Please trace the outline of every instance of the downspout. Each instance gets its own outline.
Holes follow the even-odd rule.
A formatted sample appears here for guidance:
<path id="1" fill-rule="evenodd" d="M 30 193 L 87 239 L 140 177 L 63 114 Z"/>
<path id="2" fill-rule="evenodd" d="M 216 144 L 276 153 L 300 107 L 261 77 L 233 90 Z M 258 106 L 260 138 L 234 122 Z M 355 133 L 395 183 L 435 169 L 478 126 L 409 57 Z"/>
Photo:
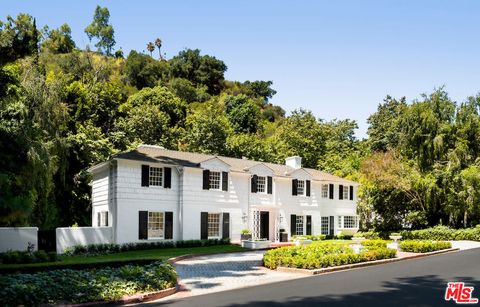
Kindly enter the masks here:
<path id="1" fill-rule="evenodd" d="M 176 169 L 178 174 L 178 211 L 177 209 L 178 215 L 178 236 L 177 240 L 183 240 L 183 229 L 184 225 L 183 220 L 183 190 L 184 168 L 177 165 Z"/>
<path id="2" fill-rule="evenodd" d="M 112 160 L 110 163 L 109 173 L 110 181 L 109 179 L 110 191 L 110 197 L 111 209 L 113 218 L 112 225 L 112 243 L 118 243 L 117 238 L 118 217 L 117 188 L 117 180 L 118 164 L 117 160 Z"/>

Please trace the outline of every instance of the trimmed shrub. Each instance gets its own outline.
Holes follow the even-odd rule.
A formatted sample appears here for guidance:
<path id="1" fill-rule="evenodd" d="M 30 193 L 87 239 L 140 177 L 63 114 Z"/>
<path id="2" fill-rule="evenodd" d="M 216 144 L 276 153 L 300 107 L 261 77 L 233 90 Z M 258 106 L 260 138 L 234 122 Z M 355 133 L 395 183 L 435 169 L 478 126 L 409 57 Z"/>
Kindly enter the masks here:
<path id="1" fill-rule="evenodd" d="M 27 251 L 8 251 L 4 253 L 0 253 L 0 262 L 4 264 L 22 264 L 37 263 L 55 261 L 57 261 L 56 254 L 54 258 L 42 250 L 33 252 Z"/>
<path id="2" fill-rule="evenodd" d="M 174 248 L 199 247 L 219 245 L 226 245 L 230 244 L 230 239 L 225 239 L 194 240 L 172 241 L 144 242 L 136 243 L 114 244 L 102 244 L 80 245 L 74 246 L 65 250 L 65 254 L 70 256 L 77 255 L 91 256 L 138 250 L 145 250 L 169 248 Z"/>
<path id="3" fill-rule="evenodd" d="M 322 234 L 320 235 L 298 235 L 292 236 L 292 239 L 293 241 L 298 240 L 308 240 L 317 241 L 324 240 L 326 239 L 326 235 Z"/>
<path id="4" fill-rule="evenodd" d="M 406 252 L 423 253 L 435 251 L 445 249 L 451 248 L 451 244 L 450 242 L 438 241 L 427 241 L 411 240 L 407 240 L 405 241 L 401 241 L 399 246 L 401 250 Z"/>
<path id="5" fill-rule="evenodd" d="M 361 243 L 361 245 L 368 247 L 386 248 L 387 247 L 387 243 L 391 242 L 390 241 L 384 240 L 374 239 L 376 240 L 363 240 Z"/>
<path id="6" fill-rule="evenodd" d="M 395 257 L 396 251 L 392 249 L 373 247 L 367 247 L 356 255 L 348 245 L 336 244 L 313 244 L 306 246 L 283 247 L 267 251 L 264 255 L 263 260 L 264 266 L 274 270 L 279 266 L 308 269 L 312 269 L 349 264 Z"/>
<path id="7" fill-rule="evenodd" d="M 446 226 L 437 226 L 430 228 L 419 230 L 406 230 L 401 232 L 402 239 L 408 239 L 431 240 L 467 240 L 480 241 L 480 225 L 473 228 L 457 229 L 453 229 Z"/>
<path id="8" fill-rule="evenodd" d="M 159 261 L 151 264 L 142 266 L 134 265 L 126 265 L 116 268 L 111 268 L 80 270 L 56 270 L 31 274 L 9 274 L 0 276 L 0 302 L 2 306 L 16 306 L 20 305 L 31 306 L 73 303 L 79 303 L 110 300 L 116 300 L 125 295 L 132 295 L 136 293 L 162 290 L 174 286 L 176 282 L 176 273 L 171 265 Z"/>

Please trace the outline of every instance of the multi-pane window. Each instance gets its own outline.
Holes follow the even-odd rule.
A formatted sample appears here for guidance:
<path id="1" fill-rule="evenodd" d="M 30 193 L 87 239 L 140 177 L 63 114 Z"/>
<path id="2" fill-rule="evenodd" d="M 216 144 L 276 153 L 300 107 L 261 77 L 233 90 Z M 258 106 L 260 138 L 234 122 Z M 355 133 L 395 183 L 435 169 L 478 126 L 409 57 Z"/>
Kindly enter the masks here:
<path id="1" fill-rule="evenodd" d="M 301 216 L 297 215 L 296 218 L 296 234 L 299 235 L 303 235 L 304 233 L 304 216 Z"/>
<path id="2" fill-rule="evenodd" d="M 210 171 L 209 176 L 209 181 L 210 189 L 215 190 L 220 190 L 221 186 L 220 187 L 221 177 L 221 173 L 216 171 Z"/>
<path id="3" fill-rule="evenodd" d="M 148 212 L 148 237 L 149 239 L 156 238 L 164 238 L 164 213 L 162 212 Z"/>
<path id="4" fill-rule="evenodd" d="M 258 176 L 257 181 L 257 192 L 260 193 L 265 193 L 266 191 L 266 177 L 260 176 Z"/>
<path id="5" fill-rule="evenodd" d="M 321 233 L 327 235 L 329 234 L 329 217 L 327 216 L 322 216 L 321 219 Z"/>
<path id="6" fill-rule="evenodd" d="M 342 216 L 338 216 L 338 228 L 343 228 L 342 221 Z"/>
<path id="7" fill-rule="evenodd" d="M 358 222 L 357 216 L 344 216 L 343 219 L 343 228 L 357 228 L 357 220 Z"/>
<path id="8" fill-rule="evenodd" d="M 208 237 L 219 237 L 220 235 L 220 214 L 218 213 L 209 213 L 208 216 Z"/>
<path id="9" fill-rule="evenodd" d="M 298 180 L 297 183 L 297 195 L 305 195 L 305 181 L 303 180 Z"/>
<path id="10" fill-rule="evenodd" d="M 328 198 L 329 187 L 328 184 L 322 184 L 322 188 L 321 193 L 322 198 Z"/>
<path id="11" fill-rule="evenodd" d="M 344 200 L 348 200 L 349 198 L 349 186 L 343 186 L 343 198 Z"/>
<path id="12" fill-rule="evenodd" d="M 163 178 L 163 168 L 154 167 L 150 167 L 149 170 L 149 185 L 152 186 L 162 186 Z"/>

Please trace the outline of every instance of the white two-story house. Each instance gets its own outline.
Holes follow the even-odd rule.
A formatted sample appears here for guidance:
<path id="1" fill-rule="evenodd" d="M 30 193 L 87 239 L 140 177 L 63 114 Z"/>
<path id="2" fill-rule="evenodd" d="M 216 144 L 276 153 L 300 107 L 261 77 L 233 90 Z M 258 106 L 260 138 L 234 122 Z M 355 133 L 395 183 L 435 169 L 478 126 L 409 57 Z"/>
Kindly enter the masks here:
<path id="1" fill-rule="evenodd" d="M 251 230 L 253 237 L 278 241 L 281 229 L 293 235 L 353 233 L 358 229 L 357 202 L 357 183 L 315 169 L 301 168 L 301 156 L 288 157 L 284 165 L 235 158 L 168 150 L 157 146 L 141 145 L 135 150 L 117 154 L 108 161 L 89 168 L 93 177 L 92 190 L 92 226 L 112 226 L 114 243 L 141 242 L 153 240 L 178 240 L 224 238 L 239 241 L 242 228 Z"/>

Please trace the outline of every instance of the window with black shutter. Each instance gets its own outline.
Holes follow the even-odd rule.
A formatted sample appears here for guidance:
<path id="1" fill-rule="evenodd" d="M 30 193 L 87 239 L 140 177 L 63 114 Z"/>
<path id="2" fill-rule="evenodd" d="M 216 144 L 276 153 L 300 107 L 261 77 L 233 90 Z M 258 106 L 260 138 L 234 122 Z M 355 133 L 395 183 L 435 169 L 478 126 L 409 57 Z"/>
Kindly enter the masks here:
<path id="1" fill-rule="evenodd" d="M 224 191 L 228 191 L 228 172 L 222 172 L 222 190 Z"/>
<path id="2" fill-rule="evenodd" d="M 164 170 L 164 188 L 171 188 L 171 168 L 169 167 L 165 167 Z"/>
<path id="3" fill-rule="evenodd" d="M 311 215 L 307 215 L 306 218 L 306 235 L 311 235 L 312 233 L 312 219 Z"/>
<path id="4" fill-rule="evenodd" d="M 273 178 L 270 176 L 268 176 L 267 179 L 267 194 L 272 194 L 273 190 Z"/>
<path id="5" fill-rule="evenodd" d="M 141 168 L 141 186 L 144 187 L 148 187 L 149 185 L 149 175 L 150 169 L 149 165 L 142 165 Z"/>
<path id="6" fill-rule="evenodd" d="M 311 192 L 311 182 L 310 180 L 306 180 L 306 196 L 310 196 Z"/>
<path id="7" fill-rule="evenodd" d="M 353 186 L 350 186 L 350 200 L 353 200 L 354 196 Z"/>
<path id="8" fill-rule="evenodd" d="M 222 238 L 225 239 L 230 238 L 230 220 L 229 213 L 225 212 L 223 213 L 222 222 Z"/>
<path id="9" fill-rule="evenodd" d="M 339 199 L 342 200 L 343 198 L 343 185 L 339 185 Z"/>
<path id="10" fill-rule="evenodd" d="M 200 237 L 203 241 L 204 240 L 208 239 L 208 212 L 201 212 L 201 226 Z"/>
<path id="11" fill-rule="evenodd" d="M 293 179 L 292 182 L 292 195 L 296 196 L 297 195 L 298 181 L 297 179 Z"/>
<path id="12" fill-rule="evenodd" d="M 205 190 L 209 190 L 210 186 L 210 171 L 208 170 L 203 170 L 203 189 Z"/>
<path id="13" fill-rule="evenodd" d="M 290 228 L 291 232 L 291 236 L 297 235 L 296 234 L 296 224 L 297 218 L 296 220 L 296 215 L 293 215 L 292 213 L 291 217 Z"/>
<path id="14" fill-rule="evenodd" d="M 138 222 L 139 228 L 138 232 L 139 234 L 139 239 L 142 240 L 148 239 L 148 211 L 139 211 L 139 224 Z"/>
<path id="15" fill-rule="evenodd" d="M 251 192 L 253 193 L 257 193 L 257 185 L 258 177 L 257 175 L 253 175 L 251 179 Z"/>
<path id="16" fill-rule="evenodd" d="M 334 184 L 329 184 L 329 199 L 334 199 Z"/>

